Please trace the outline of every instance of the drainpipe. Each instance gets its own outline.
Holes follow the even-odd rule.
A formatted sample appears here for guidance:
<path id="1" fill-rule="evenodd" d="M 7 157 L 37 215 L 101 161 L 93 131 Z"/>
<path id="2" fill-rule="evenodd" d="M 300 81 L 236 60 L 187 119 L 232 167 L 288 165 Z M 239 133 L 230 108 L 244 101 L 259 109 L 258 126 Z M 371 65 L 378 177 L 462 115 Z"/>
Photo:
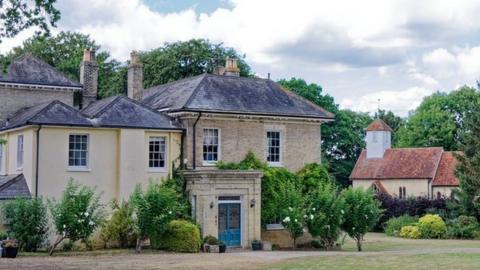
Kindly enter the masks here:
<path id="1" fill-rule="evenodd" d="M 192 136 L 193 134 L 193 150 L 192 148 L 193 154 L 193 170 L 197 169 L 196 168 L 196 126 L 198 122 L 199 121 L 202 114 L 200 111 L 199 114 L 196 120 L 193 125 Z"/>
<path id="2" fill-rule="evenodd" d="M 39 178 L 39 154 L 40 136 L 40 131 L 42 127 L 41 125 L 40 125 L 36 132 L 37 143 L 36 144 L 36 162 L 35 181 L 35 197 L 38 197 L 38 188 Z"/>

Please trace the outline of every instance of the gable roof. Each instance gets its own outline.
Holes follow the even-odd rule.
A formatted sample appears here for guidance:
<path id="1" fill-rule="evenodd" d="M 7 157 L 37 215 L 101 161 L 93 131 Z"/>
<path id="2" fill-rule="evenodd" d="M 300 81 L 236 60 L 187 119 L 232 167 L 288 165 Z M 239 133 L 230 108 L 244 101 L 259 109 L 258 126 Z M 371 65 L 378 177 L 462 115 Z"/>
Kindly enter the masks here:
<path id="1" fill-rule="evenodd" d="M 366 131 L 387 131 L 391 132 L 393 131 L 391 127 L 382 120 L 380 118 L 376 118 L 367 128 Z"/>
<path id="2" fill-rule="evenodd" d="M 70 87 L 81 88 L 81 84 L 72 80 L 58 70 L 36 57 L 29 53 L 27 53 L 14 59 L 9 66 L 6 74 L 0 77 L 0 82 L 20 83 L 27 84 L 46 85 Z"/>
<path id="3" fill-rule="evenodd" d="M 27 198 L 31 197 L 31 195 L 27 184 L 23 174 L 18 174 L 16 175 L 12 175 L 0 176 L 0 200 L 5 200 L 19 198 Z"/>
<path id="4" fill-rule="evenodd" d="M 265 115 L 299 117 L 327 119 L 333 119 L 334 115 L 313 103 L 283 88 L 271 80 L 252 78 L 207 74 L 203 74 L 198 76 L 193 77 L 158 86 L 145 90 L 142 103 L 154 109 L 167 109 L 171 112 L 183 111 L 237 113 L 257 115 Z"/>
<path id="5" fill-rule="evenodd" d="M 38 104 L 34 106 L 24 108 L 16 112 L 13 116 L 9 118 L 5 124 L 0 130 L 4 130 L 11 129 L 27 125 L 56 125 L 79 126 L 92 126 L 91 122 L 82 115 L 78 110 L 67 105 L 55 99 L 54 101 Z"/>
<path id="6" fill-rule="evenodd" d="M 441 147 L 432 147 L 428 148 L 407 148 L 387 149 L 384 154 L 383 158 L 367 159 L 366 156 L 366 150 L 363 150 L 359 157 L 351 174 L 350 179 L 355 180 L 359 180 L 363 179 L 367 180 L 372 179 L 432 179 L 435 177 L 440 160 L 444 151 Z"/>
<path id="7" fill-rule="evenodd" d="M 82 111 L 76 109 L 57 100 L 45 103 L 41 103 L 31 107 L 21 109 L 10 118 L 0 130 L 1 131 L 28 125 L 43 125 L 66 126 L 97 127 L 136 128 L 153 129 L 180 130 L 183 128 L 171 118 L 164 114 L 153 110 L 135 101 L 124 96 L 115 96 L 94 102 Z"/>
<path id="8" fill-rule="evenodd" d="M 457 164 L 457 160 L 455 157 L 453 152 L 444 152 L 441 159 L 434 179 L 432 183 L 433 186 L 459 186 L 459 181 L 455 174 L 455 168 Z"/>
<path id="9" fill-rule="evenodd" d="M 92 103 L 81 112 L 93 119 L 96 125 L 104 127 L 118 127 L 139 128 L 162 129 L 182 129 L 173 119 L 166 115 L 153 110 L 135 101 L 124 96 L 115 96 Z"/>

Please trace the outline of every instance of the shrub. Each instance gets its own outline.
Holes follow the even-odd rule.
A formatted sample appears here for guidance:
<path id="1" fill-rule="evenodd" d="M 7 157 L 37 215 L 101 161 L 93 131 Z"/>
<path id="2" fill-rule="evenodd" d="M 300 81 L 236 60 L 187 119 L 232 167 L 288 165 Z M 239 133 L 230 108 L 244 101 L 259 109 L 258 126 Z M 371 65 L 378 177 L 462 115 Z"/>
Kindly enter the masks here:
<path id="1" fill-rule="evenodd" d="M 420 231 L 422 238 L 443 238 L 447 232 L 447 228 L 445 223 L 442 218 L 438 215 L 427 214 L 419 219 L 418 223 L 418 227 Z"/>
<path id="2" fill-rule="evenodd" d="M 215 237 L 211 235 L 207 235 L 202 241 L 203 244 L 213 245 L 217 245 L 219 244 L 219 240 Z"/>
<path id="3" fill-rule="evenodd" d="M 388 220 L 385 225 L 385 234 L 389 236 L 397 236 L 398 238 L 401 228 L 402 230 L 402 227 L 415 224 L 418 220 L 418 218 L 407 215 L 403 215 L 399 217 L 395 217 Z"/>
<path id="4" fill-rule="evenodd" d="M 307 226 L 311 235 L 314 237 L 318 237 L 322 246 L 328 249 L 334 246 L 341 233 L 340 227 L 342 223 L 343 217 L 342 213 L 344 205 L 342 198 L 338 196 L 336 188 L 330 183 L 325 183 L 317 187 L 315 191 L 311 191 L 311 202 L 305 217 Z"/>
<path id="5" fill-rule="evenodd" d="M 7 239 L 8 237 L 8 236 L 7 232 L 3 231 L 0 231 L 0 241 L 3 240 Z"/>
<path id="6" fill-rule="evenodd" d="M 379 207 L 379 202 L 374 197 L 374 195 L 371 189 L 365 191 L 360 188 L 349 188 L 344 190 L 341 194 L 345 203 L 344 219 L 342 225 L 342 229 L 352 238 L 356 240 L 358 252 L 362 250 L 362 244 L 363 236 L 375 226 L 381 214 L 381 211 Z"/>
<path id="7" fill-rule="evenodd" d="M 10 226 L 10 236 L 18 240 L 19 242 L 20 248 L 26 251 L 35 251 L 39 248 L 46 238 L 47 230 L 47 208 L 43 200 L 39 198 L 26 199 L 22 198 L 9 202 L 4 206 L 5 218 Z"/>
<path id="8" fill-rule="evenodd" d="M 285 228 L 290 234 L 294 242 L 294 247 L 296 247 L 296 239 L 302 235 L 304 231 L 304 216 L 305 212 L 304 205 L 304 199 L 301 193 L 293 182 L 286 182 L 278 186 L 276 195 L 277 196 L 277 205 L 280 214 L 282 218 L 282 223 Z"/>
<path id="9" fill-rule="evenodd" d="M 448 237 L 453 238 L 467 239 L 471 239 L 475 238 L 477 234 L 480 229 L 479 225 L 475 217 L 471 216 L 459 216 L 458 218 L 451 220 L 447 220 L 447 228 L 448 226 L 447 233 Z"/>
<path id="10" fill-rule="evenodd" d="M 254 152 L 249 151 L 244 159 L 239 163 L 226 163 L 222 161 L 219 161 L 216 166 L 220 169 L 225 170 L 229 169 L 232 170 L 251 170 L 258 169 L 260 170 L 265 169 L 269 166 L 267 164 L 256 157 L 253 153 Z"/>
<path id="11" fill-rule="evenodd" d="M 406 225 L 408 226 L 403 226 L 400 231 L 400 237 L 405 238 L 413 239 L 417 239 L 421 238 L 421 234 L 419 228 L 416 226 Z"/>
<path id="12" fill-rule="evenodd" d="M 297 182 L 301 185 L 301 190 L 303 194 L 308 194 L 312 191 L 316 191 L 318 189 L 324 184 L 329 184 L 334 183 L 330 176 L 327 169 L 324 165 L 316 163 L 312 163 L 304 166 L 297 174 L 297 178 L 298 178 Z"/>
<path id="13" fill-rule="evenodd" d="M 200 251 L 201 242 L 200 231 L 197 225 L 189 221 L 183 220 L 172 220 L 168 225 L 165 233 L 161 240 L 159 248 L 177 252 L 187 252 L 194 253 Z"/>
<path id="14" fill-rule="evenodd" d="M 166 230 L 169 223 L 176 218 L 180 218 L 185 216 L 185 210 L 187 207 L 182 203 L 181 196 L 176 190 L 158 183 L 150 183 L 145 193 L 143 192 L 140 185 L 137 185 L 134 192 L 131 197 L 130 202 L 133 208 L 135 219 L 135 227 L 138 233 L 139 241 L 138 240 L 136 250 L 139 252 L 142 240 L 149 238 L 153 245 L 156 246 L 159 242 Z"/>
<path id="15" fill-rule="evenodd" d="M 110 219 L 103 224 L 100 235 L 102 239 L 106 243 L 113 241 L 115 241 L 121 248 L 134 247 L 136 243 L 137 236 L 135 228 L 135 223 L 133 217 L 133 209 L 131 205 L 127 202 L 123 202 L 119 205 L 117 201 L 113 201 L 112 206 L 113 212 Z"/>
<path id="16" fill-rule="evenodd" d="M 50 201 L 50 207 L 55 228 L 58 238 L 50 248 L 49 254 L 52 255 L 55 249 L 63 240 L 68 239 L 73 242 L 80 240 L 90 248 L 88 239 L 96 229 L 104 220 L 104 214 L 103 207 L 100 203 L 100 195 L 96 194 L 93 188 L 81 185 L 70 179 L 60 201 Z"/>

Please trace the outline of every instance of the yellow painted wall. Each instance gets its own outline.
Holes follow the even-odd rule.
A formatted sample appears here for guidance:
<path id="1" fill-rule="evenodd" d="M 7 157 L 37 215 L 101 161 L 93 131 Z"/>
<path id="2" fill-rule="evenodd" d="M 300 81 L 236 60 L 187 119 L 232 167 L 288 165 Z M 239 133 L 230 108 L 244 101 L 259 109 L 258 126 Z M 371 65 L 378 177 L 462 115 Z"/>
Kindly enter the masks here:
<path id="1" fill-rule="evenodd" d="M 181 132 L 173 132 L 152 130 L 134 129 L 78 128 L 53 127 L 43 126 L 40 132 L 39 165 L 39 185 L 38 192 L 39 196 L 59 198 L 71 177 L 82 184 L 97 188 L 97 192 L 102 192 L 102 202 L 108 202 L 114 198 L 125 199 L 129 197 L 137 183 L 145 185 L 150 181 L 159 181 L 166 178 L 172 171 L 172 162 L 179 163 L 181 136 Z M 7 139 L 5 163 L 8 164 L 6 174 L 24 173 L 32 195 L 35 195 L 36 133 L 37 127 L 30 127 L 15 131 L 1 134 Z M 71 169 L 68 165 L 68 146 L 70 134 L 89 134 L 88 165 L 86 169 Z M 148 145 L 150 136 L 160 136 L 166 138 L 167 150 L 166 170 L 162 171 L 150 171 L 148 167 Z M 17 171 L 16 165 L 17 137 L 20 133 L 24 135 L 24 163 L 23 170 Z"/>
<path id="2" fill-rule="evenodd" d="M 399 192 L 399 187 L 406 187 L 406 193 L 407 197 L 413 196 L 416 197 L 421 196 L 428 197 L 428 193 L 429 187 L 427 179 L 390 179 L 386 180 L 379 180 L 391 196 L 398 196 Z M 352 185 L 354 188 L 359 187 L 366 189 L 370 188 L 375 180 L 353 180 Z"/>

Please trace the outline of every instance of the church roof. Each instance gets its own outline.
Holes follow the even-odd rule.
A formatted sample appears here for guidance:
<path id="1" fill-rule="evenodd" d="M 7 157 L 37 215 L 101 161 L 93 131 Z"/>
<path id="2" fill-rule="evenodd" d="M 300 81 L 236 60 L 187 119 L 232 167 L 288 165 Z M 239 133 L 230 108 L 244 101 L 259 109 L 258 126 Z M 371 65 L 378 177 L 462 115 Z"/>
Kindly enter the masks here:
<path id="1" fill-rule="evenodd" d="M 367 128 L 366 131 L 387 131 L 392 132 L 392 131 L 391 127 L 382 120 L 380 118 L 376 118 Z"/>
<path id="2" fill-rule="evenodd" d="M 453 152 L 444 152 L 440 161 L 437 172 L 432 184 L 434 186 L 459 186 L 459 181 L 455 174 L 455 168 L 457 164 L 457 160 L 455 157 Z"/>
<path id="3" fill-rule="evenodd" d="M 43 61 L 29 53 L 27 53 L 12 60 L 11 64 L 9 65 L 7 73 L 0 76 L 0 82 L 43 85 L 60 86 L 67 87 L 82 88 L 81 84 L 72 80 L 56 69 Z"/>
<path id="4" fill-rule="evenodd" d="M 283 116 L 328 119 L 333 119 L 334 115 L 315 104 L 282 87 L 273 81 L 265 79 L 207 74 L 197 76 L 158 86 L 145 90 L 144 94 L 143 103 L 148 106 L 154 109 L 164 109 L 170 112 L 183 111 L 229 113 L 236 113 L 256 115 Z"/>

